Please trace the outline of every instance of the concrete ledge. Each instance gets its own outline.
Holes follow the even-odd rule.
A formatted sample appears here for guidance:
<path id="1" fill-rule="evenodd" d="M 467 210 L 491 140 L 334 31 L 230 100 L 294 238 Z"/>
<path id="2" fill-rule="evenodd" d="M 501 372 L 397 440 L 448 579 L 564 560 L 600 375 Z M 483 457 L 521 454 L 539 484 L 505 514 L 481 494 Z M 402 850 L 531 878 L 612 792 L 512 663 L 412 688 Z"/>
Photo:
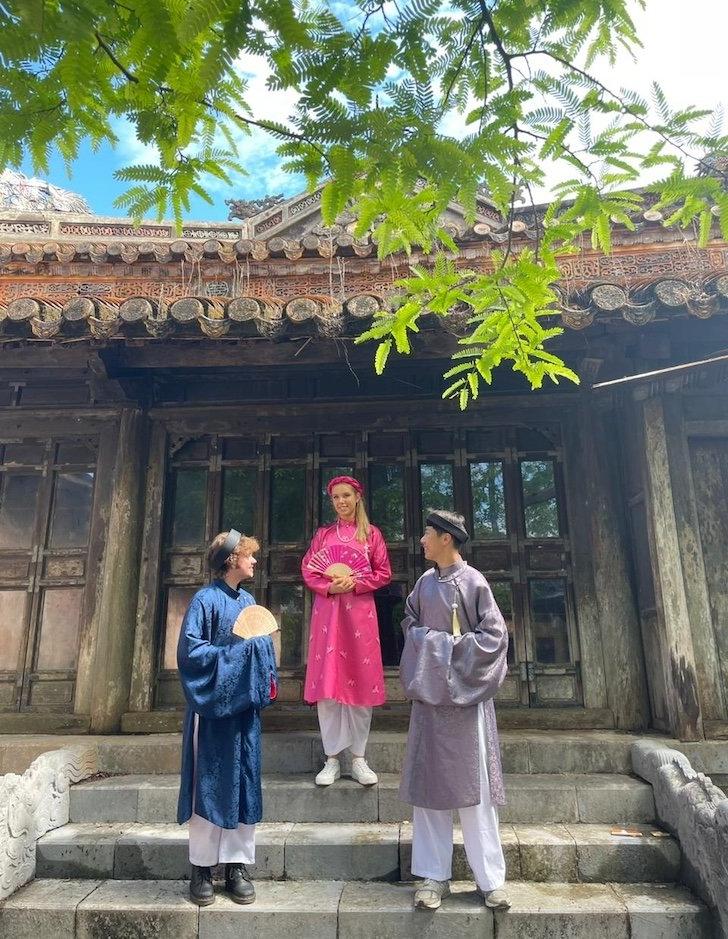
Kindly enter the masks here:
<path id="1" fill-rule="evenodd" d="M 656 817 L 651 786 L 641 780 L 613 774 L 506 774 L 505 781 L 508 802 L 499 813 L 502 822 L 523 824 L 586 823 L 649 823 Z M 264 820 L 272 822 L 368 822 L 395 823 L 412 819 L 412 807 L 399 800 L 399 775 L 380 773 L 378 786 L 366 788 L 344 777 L 329 788 L 316 787 L 312 773 L 300 774 L 267 774 L 263 776 Z M 179 776 L 175 773 L 114 776 L 76 785 L 71 790 L 71 821 L 170 823 L 176 821 Z"/>
<path id="2" fill-rule="evenodd" d="M 153 937 L 157 939 L 198 939 L 198 909 L 189 902 L 187 884 L 171 881 L 134 881 L 130 882 L 114 880 L 103 883 L 91 894 L 79 903 L 76 912 L 76 939 L 121 939 L 125 937 Z"/>
<path id="3" fill-rule="evenodd" d="M 451 896 L 446 899 L 441 909 L 435 912 L 413 910 L 413 887 L 400 885 L 358 884 L 347 884 L 343 891 L 339 908 L 339 939 L 435 939 L 491 939 L 494 934 L 493 916 L 469 885 L 454 884 Z"/>
<path id="4" fill-rule="evenodd" d="M 577 824 L 535 826 L 501 825 L 501 836 L 509 879 L 539 882 L 669 882 L 677 879 L 680 869 L 680 852 L 674 838 L 654 838 L 651 825 L 643 828 L 642 838 L 611 835 L 611 826 Z M 301 881 L 395 881 L 411 879 L 412 826 L 407 821 L 400 824 L 261 823 L 256 836 L 256 864 L 252 871 L 254 878 Z M 73 823 L 48 834 L 37 843 L 38 876 L 59 878 L 132 879 L 167 880 L 188 878 L 188 830 L 175 824 L 144 825 L 136 824 Z M 461 829 L 454 827 L 453 879 L 472 880 L 464 849 Z"/>
<path id="5" fill-rule="evenodd" d="M 290 937 L 297 939 L 337 939 L 339 905 L 344 885 L 340 883 L 281 883 L 269 882 L 256 885 L 257 898 L 254 904 L 242 907 L 220 895 L 212 906 L 200 910 L 199 925 L 199 939 L 238 939 L 242 936 L 258 937 L 262 939 Z"/>
<path id="6" fill-rule="evenodd" d="M 102 881 L 58 879 L 54 880 L 37 880 L 20 890 L 4 902 L 0 908 L 0 939 L 39 939 L 52 935 L 53 939 L 74 939 L 76 911 L 78 904 L 95 890 Z"/>
<path id="7" fill-rule="evenodd" d="M 0 939 L 153 939 L 237 939 L 248 936 L 266 939 L 294 936 L 298 939 L 461 939 L 566 939 L 712 939 L 716 936 L 708 910 L 685 889 L 662 884 L 576 884 L 511 882 L 508 887 L 513 903 L 512 910 L 492 915 L 470 884 L 454 882 L 452 894 L 435 913 L 413 909 L 414 885 L 328 882 L 258 882 L 256 903 L 239 907 L 218 892 L 213 906 L 199 910 L 188 901 L 186 883 L 170 881 L 38 881 L 26 887 L 0 907 Z"/>

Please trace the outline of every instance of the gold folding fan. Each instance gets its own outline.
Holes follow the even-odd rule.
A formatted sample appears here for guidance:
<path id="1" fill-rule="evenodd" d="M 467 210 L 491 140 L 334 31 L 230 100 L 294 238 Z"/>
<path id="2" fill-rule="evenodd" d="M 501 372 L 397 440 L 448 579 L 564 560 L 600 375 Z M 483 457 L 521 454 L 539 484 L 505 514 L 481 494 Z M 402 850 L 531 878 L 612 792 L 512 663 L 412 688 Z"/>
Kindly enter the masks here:
<path id="1" fill-rule="evenodd" d="M 232 632 L 241 638 L 248 639 L 253 637 L 271 635 L 275 653 L 276 664 L 280 666 L 281 648 L 281 633 L 279 624 L 271 611 L 261 605 L 251 605 L 244 608 L 238 616 L 233 626 Z"/>

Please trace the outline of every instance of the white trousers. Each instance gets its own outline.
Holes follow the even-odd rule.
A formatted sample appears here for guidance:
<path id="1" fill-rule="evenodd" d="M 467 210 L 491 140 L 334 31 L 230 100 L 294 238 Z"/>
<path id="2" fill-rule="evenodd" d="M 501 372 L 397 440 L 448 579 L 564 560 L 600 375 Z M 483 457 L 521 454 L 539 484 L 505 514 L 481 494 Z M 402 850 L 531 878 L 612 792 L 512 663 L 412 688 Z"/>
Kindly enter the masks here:
<path id="1" fill-rule="evenodd" d="M 489 786 L 484 711 L 481 703 L 478 723 L 480 756 L 481 802 L 477 805 L 458 809 L 467 859 L 478 887 L 485 892 L 502 887 L 505 882 L 506 866 L 500 839 L 497 809 L 491 802 Z M 452 879 L 453 810 L 435 810 L 414 806 L 413 814 L 412 875 L 442 881 Z"/>
<path id="2" fill-rule="evenodd" d="M 189 861 L 194 866 L 210 867 L 223 863 L 255 864 L 255 825 L 239 824 L 236 829 L 224 829 L 193 813 L 188 824 L 189 833 Z M 195 758 L 195 771 L 193 779 L 193 811 L 194 809 L 194 790 L 196 786 L 196 769 L 198 718 L 196 714 L 193 739 L 193 750 Z"/>
<path id="3" fill-rule="evenodd" d="M 317 709 L 323 747 L 327 757 L 337 755 L 348 748 L 353 755 L 364 756 L 371 724 L 372 708 L 347 705 L 328 698 L 317 703 Z"/>

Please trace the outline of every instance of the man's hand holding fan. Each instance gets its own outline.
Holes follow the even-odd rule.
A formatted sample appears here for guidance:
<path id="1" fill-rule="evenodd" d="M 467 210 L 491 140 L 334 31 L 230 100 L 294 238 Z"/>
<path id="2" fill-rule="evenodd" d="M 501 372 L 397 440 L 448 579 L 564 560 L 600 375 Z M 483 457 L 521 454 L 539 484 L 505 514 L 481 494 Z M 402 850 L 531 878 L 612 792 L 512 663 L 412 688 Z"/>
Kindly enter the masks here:
<path id="1" fill-rule="evenodd" d="M 307 565 L 309 569 L 325 576 L 332 580 L 328 592 L 332 594 L 351 592 L 354 588 L 357 579 L 371 570 L 366 558 L 362 552 L 347 547 L 343 545 L 331 545 L 315 553 L 309 560 Z"/>
<path id="2" fill-rule="evenodd" d="M 273 613 L 263 606 L 251 605 L 244 608 L 237 617 L 232 630 L 233 634 L 245 639 L 261 636 L 270 635 L 272 639 L 275 653 L 276 665 L 280 666 L 281 650 L 281 634 L 280 627 Z"/>

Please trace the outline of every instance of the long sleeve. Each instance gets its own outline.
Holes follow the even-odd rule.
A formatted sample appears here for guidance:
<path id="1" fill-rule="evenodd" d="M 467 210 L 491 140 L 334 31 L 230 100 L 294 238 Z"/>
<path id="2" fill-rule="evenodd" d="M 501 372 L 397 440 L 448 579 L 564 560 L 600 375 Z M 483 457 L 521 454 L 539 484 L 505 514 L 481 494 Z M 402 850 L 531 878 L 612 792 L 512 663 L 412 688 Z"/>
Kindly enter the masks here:
<path id="1" fill-rule="evenodd" d="M 271 679 L 277 680 L 273 643 L 269 636 L 247 639 L 231 636 L 221 645 L 211 643 L 207 637 L 204 606 L 198 599 L 193 599 L 184 617 L 178 643 L 177 655 L 180 678 L 188 705 L 192 711 L 204 717 L 218 719 L 238 714 L 251 708 L 262 709 L 271 703 Z"/>
<path id="2" fill-rule="evenodd" d="M 369 555 L 371 574 L 364 575 L 356 580 L 353 592 L 358 595 L 373 592 L 382 587 L 386 586 L 392 579 L 390 562 L 385 540 L 378 528 L 372 527 L 370 534 Z"/>
<path id="3" fill-rule="evenodd" d="M 311 591 L 324 596 L 328 595 L 328 589 L 331 583 L 331 579 L 318 572 L 309 569 L 308 564 L 311 557 L 319 551 L 323 547 L 325 535 L 325 529 L 319 528 L 315 533 L 308 549 L 302 560 L 301 567 L 302 576 L 305 584 Z"/>
<path id="4" fill-rule="evenodd" d="M 401 627 L 404 637 L 406 638 L 409 630 L 420 625 L 419 619 L 420 615 L 419 594 L 419 579 L 413 589 L 406 599 L 405 606 L 404 617 L 401 623 Z"/>
<path id="5" fill-rule="evenodd" d="M 452 705 L 466 707 L 492 699 L 506 677 L 508 638 L 506 626 L 487 583 L 483 580 L 475 589 L 474 606 L 476 621 L 467 623 L 468 629 L 460 636 L 454 636 L 446 630 L 429 628 L 418 621 L 419 608 L 408 602 L 404 624 L 406 640 L 400 665 L 400 681 L 408 698 L 435 705 Z"/>
<path id="6" fill-rule="evenodd" d="M 490 586 L 485 581 L 477 588 L 475 609 L 478 619 L 471 632 L 467 632 L 453 642 L 449 682 L 453 703 L 467 705 L 492 698 L 506 677 L 507 666 L 508 634 L 506 624 L 493 596 Z"/>

